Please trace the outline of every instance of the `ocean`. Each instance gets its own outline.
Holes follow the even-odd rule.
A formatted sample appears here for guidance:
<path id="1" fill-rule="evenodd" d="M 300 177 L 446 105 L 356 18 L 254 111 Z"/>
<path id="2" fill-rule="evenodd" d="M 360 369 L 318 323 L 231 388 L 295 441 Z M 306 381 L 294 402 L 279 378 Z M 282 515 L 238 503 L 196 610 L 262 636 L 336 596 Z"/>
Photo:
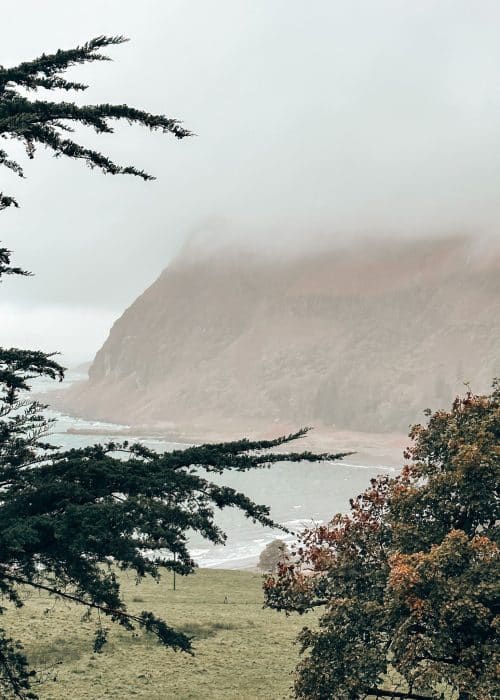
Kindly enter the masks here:
<path id="1" fill-rule="evenodd" d="M 349 506 L 349 499 L 359 494 L 369 485 L 370 479 L 384 472 L 396 473 L 397 467 L 392 464 L 379 463 L 379 456 L 364 449 L 362 454 L 349 456 L 345 461 L 313 463 L 308 462 L 290 463 L 277 463 L 270 468 L 243 473 L 230 473 L 213 479 L 241 491 L 258 503 L 270 506 L 272 518 L 290 530 L 288 534 L 252 523 L 235 509 L 225 509 L 219 512 L 216 520 L 228 535 L 225 545 L 212 546 L 195 533 L 190 539 L 190 552 L 199 566 L 217 568 L 250 568 L 256 565 L 260 553 L 270 541 L 278 537 L 289 543 L 294 542 L 304 528 L 327 521 L 337 512 L 345 512 Z M 48 409 L 46 414 L 55 421 L 49 441 L 64 448 L 76 448 L 110 440 L 124 439 L 116 437 L 126 426 L 81 419 Z M 161 439 L 126 435 L 128 442 L 140 442 L 160 452 L 176 450 L 188 445 Z M 35 387 L 38 392 L 60 387 L 45 382 L 38 382 Z M 78 375 L 72 375 L 66 383 L 79 379 Z"/>

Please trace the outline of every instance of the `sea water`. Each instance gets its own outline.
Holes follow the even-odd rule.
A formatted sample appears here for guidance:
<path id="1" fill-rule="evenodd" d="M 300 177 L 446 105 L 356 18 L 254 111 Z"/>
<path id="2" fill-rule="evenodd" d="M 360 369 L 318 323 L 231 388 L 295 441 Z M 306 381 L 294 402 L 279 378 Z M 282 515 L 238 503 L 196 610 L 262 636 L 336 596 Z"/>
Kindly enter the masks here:
<path id="1" fill-rule="evenodd" d="M 195 533 L 190 537 L 190 551 L 194 560 L 202 567 L 245 568 L 255 566 L 260 553 L 271 540 L 279 538 L 290 543 L 297 540 L 304 528 L 327 521 L 336 513 L 346 511 L 349 506 L 349 499 L 359 494 L 369 485 L 370 479 L 384 472 L 395 472 L 397 467 L 378 463 L 375 454 L 371 460 L 365 449 L 362 456 L 353 455 L 342 461 L 314 463 L 306 462 L 282 462 L 274 464 L 268 469 L 259 469 L 241 473 L 229 472 L 223 475 L 207 475 L 214 480 L 241 491 L 257 503 L 270 506 L 272 519 L 289 529 L 288 533 L 253 523 L 235 508 L 227 508 L 217 512 L 216 521 L 228 536 L 224 545 L 212 545 Z M 159 452 L 178 450 L 189 445 L 162 439 L 120 434 L 128 426 L 85 420 L 47 409 L 47 416 L 54 420 L 49 441 L 63 448 L 78 448 L 94 444 L 126 439 L 130 442 L 139 442 Z M 44 382 L 37 385 L 36 390 L 46 390 L 52 387 Z M 67 383 L 79 377 L 74 374 Z"/>

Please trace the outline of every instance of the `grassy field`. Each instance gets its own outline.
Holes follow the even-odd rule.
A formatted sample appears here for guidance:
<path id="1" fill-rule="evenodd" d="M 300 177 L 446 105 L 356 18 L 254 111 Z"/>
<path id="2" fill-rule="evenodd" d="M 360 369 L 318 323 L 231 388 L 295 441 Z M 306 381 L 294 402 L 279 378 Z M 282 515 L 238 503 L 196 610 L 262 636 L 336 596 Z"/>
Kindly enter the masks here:
<path id="1" fill-rule="evenodd" d="M 189 577 L 177 577 L 177 590 L 173 592 L 171 576 L 166 577 L 158 584 L 148 579 L 137 586 L 132 576 L 122 578 L 123 589 L 131 611 L 152 610 L 171 624 L 195 637 L 195 657 L 161 648 L 154 640 L 141 634 L 134 636 L 109 622 L 111 640 L 101 655 L 92 653 L 94 621 L 80 623 L 82 610 L 47 596 L 31 595 L 22 610 L 6 612 L 3 619 L 11 635 L 26 641 L 26 650 L 34 667 L 45 670 L 45 680 L 34 688 L 42 700 L 59 700 L 115 698 L 145 698 L 152 700 L 224 699 L 233 698 L 278 700 L 290 696 L 291 673 L 297 661 L 298 651 L 292 640 L 309 618 L 287 617 L 262 608 L 261 576 L 255 573 L 204 569 Z"/>

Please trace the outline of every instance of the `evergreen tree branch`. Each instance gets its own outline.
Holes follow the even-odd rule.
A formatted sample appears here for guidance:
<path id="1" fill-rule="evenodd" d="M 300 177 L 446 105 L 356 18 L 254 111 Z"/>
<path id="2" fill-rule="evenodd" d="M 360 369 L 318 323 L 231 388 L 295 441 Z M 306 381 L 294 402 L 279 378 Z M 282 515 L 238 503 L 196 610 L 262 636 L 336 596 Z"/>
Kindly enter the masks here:
<path id="1" fill-rule="evenodd" d="M 74 65 L 97 61 L 110 61 L 109 57 L 99 53 L 99 49 L 114 45 L 119 45 L 129 40 L 122 36 L 107 37 L 100 35 L 81 46 L 68 50 L 59 50 L 52 54 L 43 54 L 32 61 L 24 62 L 13 68 L 7 68 L 0 67 L 0 94 L 10 82 L 35 91 L 40 87 L 47 89 L 67 89 L 84 90 L 87 86 L 80 83 L 70 83 L 58 75 Z"/>
<path id="2" fill-rule="evenodd" d="M 4 194 L 0 192 L 0 211 L 7 208 L 11 206 L 13 206 L 17 208 L 19 206 L 16 199 L 10 196 Z"/>

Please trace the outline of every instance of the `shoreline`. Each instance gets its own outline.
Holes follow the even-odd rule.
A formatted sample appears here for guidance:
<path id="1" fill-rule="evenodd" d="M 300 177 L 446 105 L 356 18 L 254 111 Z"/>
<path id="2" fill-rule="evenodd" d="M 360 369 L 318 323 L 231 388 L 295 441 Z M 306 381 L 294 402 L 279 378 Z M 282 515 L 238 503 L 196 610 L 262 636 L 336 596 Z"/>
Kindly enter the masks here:
<path id="1" fill-rule="evenodd" d="M 75 421 L 76 425 L 69 426 L 66 431 L 68 435 L 102 437 L 120 439 L 158 440 L 181 446 L 237 441 L 243 438 L 253 441 L 268 440 L 295 433 L 306 425 L 306 420 L 302 424 L 276 418 L 267 420 L 260 418 L 252 419 L 216 416 L 210 419 L 204 416 L 190 421 L 183 420 L 136 424 L 119 424 L 110 416 L 97 417 L 83 413 L 76 413 L 66 400 L 68 390 L 82 379 L 78 377 L 66 387 L 38 393 L 37 398 L 49 404 L 49 408 Z M 307 434 L 291 443 L 278 446 L 280 451 L 287 452 L 300 450 L 334 454 L 341 452 L 355 452 L 347 458 L 352 462 L 361 462 L 368 457 L 368 464 L 375 459 L 382 466 L 401 467 L 403 463 L 403 453 L 410 441 L 405 432 L 369 432 L 336 425 L 317 425 L 310 427 Z"/>
<path id="2" fill-rule="evenodd" d="M 375 456 L 381 467 L 401 467 L 404 461 L 403 452 L 410 439 L 403 434 L 391 433 L 368 433 L 344 430 L 320 430 L 311 429 L 310 433 L 287 444 L 281 445 L 274 450 L 286 453 L 293 451 L 309 451 L 333 454 L 344 452 L 351 453 L 343 463 L 355 467 L 363 467 L 369 453 L 371 462 Z M 137 438 L 142 441 L 159 441 L 179 446 L 179 448 L 210 443 L 228 442 L 244 438 L 252 440 L 264 440 L 290 433 L 277 431 L 274 436 L 263 436 L 256 431 L 246 432 L 242 430 L 236 433 L 214 432 L 169 432 L 143 426 L 139 427 L 130 426 L 126 428 L 111 429 L 105 428 L 70 427 L 64 432 L 69 435 L 121 439 Z M 376 463 L 368 466 L 377 467 Z"/>
<path id="3" fill-rule="evenodd" d="M 276 422 L 266 426 L 262 425 L 236 429 L 233 421 L 227 426 L 220 426 L 218 430 L 200 425 L 183 426 L 163 425 L 126 425 L 83 418 L 59 411 L 52 397 L 46 397 L 52 405 L 51 409 L 58 424 L 55 435 L 64 436 L 79 438 L 86 443 L 114 441 L 140 441 L 159 451 L 181 450 L 193 444 L 216 443 L 247 438 L 251 440 L 265 440 L 292 433 L 297 430 L 296 426 Z M 356 473 L 360 470 L 372 470 L 396 471 L 403 466 L 403 450 L 408 443 L 408 437 L 397 433 L 371 433 L 322 427 L 314 429 L 296 441 L 278 446 L 272 452 L 298 452 L 307 451 L 334 455 L 340 452 L 352 453 L 339 463 Z M 227 552 L 215 552 L 198 557 L 194 556 L 200 569 L 222 569 L 257 572 L 258 552 L 238 552 L 239 547 L 230 546 Z M 365 477 L 352 475 L 352 480 L 357 483 Z M 295 512 L 290 511 L 290 517 L 296 517 Z"/>
<path id="4" fill-rule="evenodd" d="M 69 411 L 63 401 L 59 402 L 53 393 L 35 397 L 48 402 L 50 409 L 75 422 L 64 431 L 67 435 L 103 437 L 124 440 L 132 438 L 164 442 L 184 446 L 235 441 L 245 438 L 251 441 L 270 440 L 297 432 L 302 426 L 283 421 L 254 421 L 251 425 L 246 421 L 238 424 L 233 420 L 215 418 L 213 423 L 194 421 L 190 424 L 183 422 L 176 423 L 124 425 L 117 423 L 110 419 L 97 419 L 91 416 L 79 415 Z M 403 453 L 410 441 L 406 433 L 398 432 L 368 432 L 349 429 L 341 426 L 311 426 L 308 433 L 290 443 L 281 445 L 277 449 L 284 452 L 297 451 L 310 451 L 334 454 L 341 452 L 353 452 L 347 459 L 351 462 L 363 464 L 363 460 L 373 463 L 374 457 L 381 466 L 401 467 L 404 461 Z"/>
<path id="5" fill-rule="evenodd" d="M 341 452 L 352 452 L 346 459 L 354 466 L 363 466 L 363 462 L 369 454 L 372 467 L 376 457 L 381 466 L 401 467 L 403 463 L 403 452 L 410 440 L 404 433 L 372 433 L 343 429 L 327 428 L 311 428 L 310 432 L 290 443 L 281 445 L 276 449 L 283 452 L 298 451 L 310 451 L 334 454 Z M 255 427 L 237 430 L 189 429 L 179 426 L 179 430 L 163 429 L 157 426 L 120 426 L 116 424 L 116 430 L 111 425 L 100 427 L 85 427 L 71 426 L 65 432 L 70 435 L 127 439 L 134 438 L 166 442 L 180 447 L 210 443 L 228 442 L 245 438 L 252 440 L 266 440 L 293 433 L 298 429 L 288 425 L 273 426 L 273 430 Z M 86 421 L 87 419 L 66 414 L 71 419 Z"/>

